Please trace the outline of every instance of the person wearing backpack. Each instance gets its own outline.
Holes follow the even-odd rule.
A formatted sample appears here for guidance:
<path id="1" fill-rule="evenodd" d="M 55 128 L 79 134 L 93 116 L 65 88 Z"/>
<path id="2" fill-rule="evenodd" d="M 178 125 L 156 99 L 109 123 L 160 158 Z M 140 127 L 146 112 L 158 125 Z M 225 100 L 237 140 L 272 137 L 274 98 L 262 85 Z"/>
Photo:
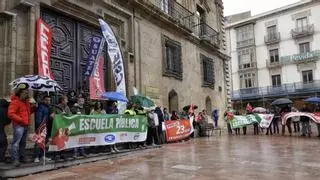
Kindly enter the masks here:
<path id="1" fill-rule="evenodd" d="M 5 126 L 9 125 L 11 122 L 11 121 L 8 117 L 7 112 L 8 114 L 8 108 L 10 103 L 5 99 L 0 99 L 0 134 L 0 162 L 5 162 L 5 155 L 8 145 L 7 137 L 5 131 Z"/>

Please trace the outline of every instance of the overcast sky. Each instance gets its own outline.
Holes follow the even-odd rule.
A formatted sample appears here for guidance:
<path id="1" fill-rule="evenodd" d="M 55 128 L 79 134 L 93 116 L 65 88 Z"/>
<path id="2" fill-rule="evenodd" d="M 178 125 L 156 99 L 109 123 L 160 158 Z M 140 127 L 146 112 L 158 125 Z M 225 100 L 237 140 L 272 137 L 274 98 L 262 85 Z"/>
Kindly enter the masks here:
<path id="1" fill-rule="evenodd" d="M 290 4 L 300 1 L 298 0 L 223 0 L 224 6 L 224 15 L 227 16 L 233 14 L 240 13 L 242 12 L 251 10 L 252 15 L 260 14 L 261 13 L 271 10 Z"/>

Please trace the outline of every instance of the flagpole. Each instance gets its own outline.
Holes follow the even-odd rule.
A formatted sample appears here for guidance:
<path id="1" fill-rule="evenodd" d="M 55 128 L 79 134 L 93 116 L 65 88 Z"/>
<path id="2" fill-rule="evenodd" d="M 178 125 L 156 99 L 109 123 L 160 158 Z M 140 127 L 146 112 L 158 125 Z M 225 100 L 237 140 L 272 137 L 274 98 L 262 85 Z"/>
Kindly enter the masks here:
<path id="1" fill-rule="evenodd" d="M 46 153 L 46 147 L 44 147 L 44 156 L 43 165 L 45 165 L 46 158 L 45 153 L 46 155 L 45 151 Z"/>

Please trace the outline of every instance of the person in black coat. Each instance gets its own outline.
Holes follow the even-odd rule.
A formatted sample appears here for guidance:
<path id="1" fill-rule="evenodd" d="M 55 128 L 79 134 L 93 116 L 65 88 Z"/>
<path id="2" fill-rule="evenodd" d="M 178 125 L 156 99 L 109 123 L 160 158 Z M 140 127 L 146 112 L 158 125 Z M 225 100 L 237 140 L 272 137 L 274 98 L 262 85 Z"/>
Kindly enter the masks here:
<path id="1" fill-rule="evenodd" d="M 9 125 L 11 122 L 7 115 L 8 109 L 10 103 L 6 100 L 4 99 L 0 99 L 0 162 L 5 162 L 5 154 L 8 146 L 7 137 L 5 131 L 5 126 Z"/>
<path id="2" fill-rule="evenodd" d="M 155 110 L 155 112 L 158 116 L 159 123 L 158 132 L 157 131 L 159 138 L 159 143 L 162 144 L 164 143 L 164 140 L 162 130 L 162 124 L 164 121 L 164 116 L 162 111 L 160 107 L 156 107 Z"/>
<path id="3" fill-rule="evenodd" d="M 282 125 L 282 135 L 286 134 L 285 133 L 285 126 L 287 126 L 287 128 L 291 137 L 292 133 L 291 124 L 291 118 L 288 118 L 285 125 Z M 291 112 L 291 108 L 289 106 L 285 106 L 287 107 L 282 108 L 280 112 L 280 116 L 282 117 L 283 116 L 287 113 L 290 113 Z"/>
<path id="4" fill-rule="evenodd" d="M 310 122 L 310 118 L 306 116 L 302 116 L 301 115 L 300 120 L 302 124 L 302 135 L 300 136 L 304 136 L 308 135 L 310 138 L 311 134 L 311 129 Z M 302 110 L 301 108 L 301 112 L 311 112 L 304 103 Z"/>

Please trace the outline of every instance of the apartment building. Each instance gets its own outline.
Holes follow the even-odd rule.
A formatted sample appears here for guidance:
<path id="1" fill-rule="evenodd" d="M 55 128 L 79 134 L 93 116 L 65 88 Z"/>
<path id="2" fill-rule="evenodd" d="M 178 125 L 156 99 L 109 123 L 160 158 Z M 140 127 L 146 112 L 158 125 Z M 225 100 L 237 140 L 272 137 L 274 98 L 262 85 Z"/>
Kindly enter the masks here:
<path id="1" fill-rule="evenodd" d="M 227 47 L 228 54 L 231 56 L 232 76 L 232 100 L 235 107 L 242 107 L 249 102 L 256 106 L 268 106 L 274 99 L 282 97 L 287 97 L 294 100 L 296 106 L 300 106 L 304 98 L 319 95 L 320 91 L 320 22 L 320 2 L 316 0 L 305 0 L 258 15 L 252 16 L 247 12 L 226 17 L 227 25 L 226 24 Z"/>

